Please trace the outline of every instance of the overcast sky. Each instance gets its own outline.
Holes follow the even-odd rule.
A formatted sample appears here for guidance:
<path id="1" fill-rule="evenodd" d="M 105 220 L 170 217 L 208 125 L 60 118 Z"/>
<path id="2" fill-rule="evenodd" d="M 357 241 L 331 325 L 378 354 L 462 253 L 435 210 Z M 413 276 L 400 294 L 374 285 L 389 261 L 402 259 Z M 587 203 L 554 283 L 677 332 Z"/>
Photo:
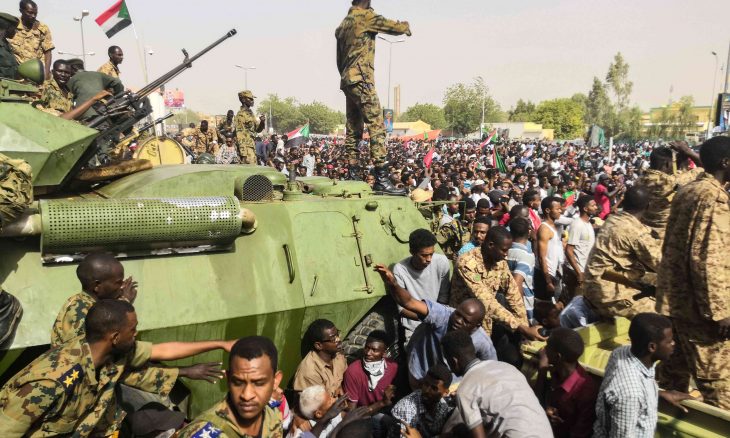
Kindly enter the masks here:
<path id="1" fill-rule="evenodd" d="M 718 70 L 725 64 L 730 38 L 730 0 L 560 0 L 405 0 L 393 1 L 373 0 L 375 11 L 389 18 L 410 21 L 413 36 L 393 47 L 392 85 L 401 84 L 402 110 L 417 102 L 441 103 L 446 86 L 482 75 L 495 99 L 507 110 L 521 97 L 535 102 L 589 91 L 594 75 L 603 79 L 614 54 L 620 50 L 630 65 L 630 78 L 634 83 L 632 102 L 645 109 L 666 104 L 672 85 L 674 98 L 692 94 L 697 104 L 708 105 L 711 95 L 715 60 L 710 51 L 718 52 L 717 92 L 724 84 L 724 75 Z M 150 47 L 155 53 L 147 58 L 151 78 L 162 74 L 181 61 L 181 48 L 186 48 L 191 55 L 235 27 L 239 34 L 222 44 L 168 86 L 184 89 L 189 109 L 221 114 L 238 106 L 236 93 L 244 88 L 244 73 L 233 64 L 257 67 L 248 73 L 248 85 L 259 98 L 274 92 L 281 97 L 292 96 L 303 102 L 319 101 L 344 111 L 344 98 L 339 89 L 339 77 L 336 66 L 334 30 L 346 14 L 349 0 L 223 0 L 212 2 L 181 0 L 126 0 L 142 46 Z M 76 0 L 50 1 L 36 0 L 39 5 L 39 19 L 50 26 L 55 41 L 54 60 L 58 50 L 81 53 L 80 25 L 72 19 L 84 9 L 91 11 L 84 23 L 87 50 L 97 54 L 87 59 L 88 69 L 95 69 L 107 60 L 106 49 L 111 44 L 122 46 L 126 56 L 121 68 L 124 84 L 134 88 L 143 85 L 142 64 L 131 27 L 109 40 L 93 20 L 115 0 Z M 378 39 L 376 58 L 376 83 L 383 106 L 387 105 L 388 45 Z M 0 0 L 1 10 L 17 14 L 18 1 Z"/>

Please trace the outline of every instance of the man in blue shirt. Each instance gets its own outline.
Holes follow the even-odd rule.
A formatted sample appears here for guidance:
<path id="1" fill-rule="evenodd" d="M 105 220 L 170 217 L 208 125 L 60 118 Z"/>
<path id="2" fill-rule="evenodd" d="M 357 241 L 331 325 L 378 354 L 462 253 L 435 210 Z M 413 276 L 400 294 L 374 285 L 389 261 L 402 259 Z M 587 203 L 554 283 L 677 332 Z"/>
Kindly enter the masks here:
<path id="1" fill-rule="evenodd" d="M 456 331 L 463 331 L 470 334 L 475 347 L 477 356 L 482 360 L 497 360 L 496 351 L 491 340 L 481 325 L 486 313 L 483 303 L 477 299 L 467 299 L 454 308 L 427 299 L 422 301 L 413 298 L 408 291 L 399 286 L 392 272 L 382 264 L 377 264 L 375 269 L 381 276 L 389 292 L 399 306 L 417 315 L 421 321 L 420 325 L 416 328 L 407 347 L 408 353 L 409 382 L 412 388 L 418 388 L 418 381 L 423 378 L 431 367 L 438 363 L 446 363 L 444 357 L 441 346 L 441 340 L 447 332 Z"/>
<path id="2" fill-rule="evenodd" d="M 506 259 L 510 270 L 518 287 L 522 293 L 528 319 L 533 324 L 534 295 L 533 286 L 533 278 L 535 261 L 535 257 L 529 245 L 530 223 L 527 219 L 520 217 L 516 217 L 509 222 L 510 233 L 513 239 L 512 246 L 508 252 Z"/>

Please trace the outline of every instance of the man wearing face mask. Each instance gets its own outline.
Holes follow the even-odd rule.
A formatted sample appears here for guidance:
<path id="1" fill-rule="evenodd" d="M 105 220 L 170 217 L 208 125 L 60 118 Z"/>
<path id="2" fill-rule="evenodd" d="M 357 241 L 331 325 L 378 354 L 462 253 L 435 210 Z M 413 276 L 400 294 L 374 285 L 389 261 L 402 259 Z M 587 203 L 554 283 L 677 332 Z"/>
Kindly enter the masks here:
<path id="1" fill-rule="evenodd" d="M 388 335 L 382 331 L 374 331 L 367 337 L 362 358 L 350 364 L 345 373 L 343 381 L 343 388 L 350 402 L 358 406 L 371 406 L 386 399 L 390 401 L 394 395 L 392 384 L 396 376 L 398 368 L 397 363 L 385 357 L 386 350 L 388 345 Z"/>

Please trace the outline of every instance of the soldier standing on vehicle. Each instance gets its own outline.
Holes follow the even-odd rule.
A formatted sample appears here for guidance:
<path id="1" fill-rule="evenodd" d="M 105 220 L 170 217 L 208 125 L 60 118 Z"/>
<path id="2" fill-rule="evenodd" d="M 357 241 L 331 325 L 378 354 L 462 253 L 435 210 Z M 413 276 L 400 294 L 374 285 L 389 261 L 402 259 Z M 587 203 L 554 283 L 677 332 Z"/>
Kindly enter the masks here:
<path id="1" fill-rule="evenodd" d="M 15 17 L 6 13 L 0 13 L 0 77 L 15 79 L 17 76 L 17 70 L 19 65 L 13 53 L 12 48 L 9 43 L 15 34 L 19 20 Z"/>
<path id="2" fill-rule="evenodd" d="M 108 75 L 116 78 L 120 78 L 120 71 L 118 65 L 122 63 L 124 56 L 123 52 L 121 48 L 117 46 L 111 46 L 108 50 L 109 61 L 101 66 L 97 71 Z"/>
<path id="3" fill-rule="evenodd" d="M 250 90 L 245 90 L 238 93 L 239 100 L 242 104 L 240 109 L 235 117 L 235 130 L 239 151 L 242 161 L 246 164 L 256 164 L 255 144 L 254 139 L 257 133 L 261 132 L 264 128 L 266 117 L 262 114 L 257 120 L 251 108 L 253 107 L 255 97 Z"/>
<path id="4" fill-rule="evenodd" d="M 44 65 L 44 69 L 45 77 L 50 77 L 50 71 L 52 59 L 52 51 L 55 47 L 53 43 L 50 28 L 36 19 L 38 11 L 36 3 L 31 0 L 21 0 L 19 4 L 19 10 L 21 14 L 20 22 L 16 24 L 17 30 L 14 37 L 9 41 L 16 59 L 19 64 L 32 59 L 39 59 Z"/>
<path id="5" fill-rule="evenodd" d="M 227 112 L 225 121 L 218 126 L 219 136 L 223 139 L 227 138 L 229 135 L 233 135 L 235 138 L 235 127 L 234 118 L 235 114 L 233 110 L 228 110 Z"/>
<path id="6" fill-rule="evenodd" d="M 347 15 L 335 32 L 337 40 L 337 64 L 341 79 L 340 87 L 346 98 L 346 114 L 347 118 L 345 146 L 349 160 L 351 179 L 358 173 L 359 157 L 358 147 L 363 137 L 364 125 L 367 125 L 370 138 L 370 156 L 374 161 L 376 166 L 374 170 L 376 181 L 374 189 L 390 194 L 404 195 L 407 191 L 395 187 L 390 180 L 387 168 L 384 164 L 387 153 L 385 146 L 385 131 L 382 111 L 375 88 L 374 73 L 375 38 L 378 33 L 384 33 L 392 35 L 411 35 L 409 23 L 390 20 L 376 14 L 370 6 L 371 0 L 353 0 Z"/>
<path id="7" fill-rule="evenodd" d="M 659 268 L 656 311 L 670 317 L 677 335 L 679 349 L 684 355 L 705 403 L 725 409 L 730 409 L 730 372 L 727 365 L 730 358 L 730 260 L 727 256 L 728 244 L 730 237 L 730 197 L 725 189 L 730 181 L 730 138 L 718 136 L 707 141 L 701 146 L 700 157 L 705 170 L 697 179 L 681 188 L 673 198 L 668 219 L 661 263 Z"/>

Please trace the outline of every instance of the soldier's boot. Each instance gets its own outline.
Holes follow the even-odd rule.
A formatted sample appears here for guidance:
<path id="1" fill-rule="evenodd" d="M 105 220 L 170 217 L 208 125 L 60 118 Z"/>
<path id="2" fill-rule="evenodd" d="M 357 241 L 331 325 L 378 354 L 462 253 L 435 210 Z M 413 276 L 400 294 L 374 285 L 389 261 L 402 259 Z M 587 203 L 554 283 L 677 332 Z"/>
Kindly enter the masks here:
<path id="1" fill-rule="evenodd" d="M 380 192 L 384 194 L 398 196 L 403 196 L 407 195 L 407 190 L 404 188 L 397 188 L 390 179 L 386 165 L 379 165 L 374 168 L 375 183 L 373 189 L 376 192 Z"/>
<path id="2" fill-rule="evenodd" d="M 18 299 L 12 295 L 4 291 L 0 290 L 0 348 L 6 347 L 5 344 L 12 340 L 23 313 L 22 307 Z"/>

